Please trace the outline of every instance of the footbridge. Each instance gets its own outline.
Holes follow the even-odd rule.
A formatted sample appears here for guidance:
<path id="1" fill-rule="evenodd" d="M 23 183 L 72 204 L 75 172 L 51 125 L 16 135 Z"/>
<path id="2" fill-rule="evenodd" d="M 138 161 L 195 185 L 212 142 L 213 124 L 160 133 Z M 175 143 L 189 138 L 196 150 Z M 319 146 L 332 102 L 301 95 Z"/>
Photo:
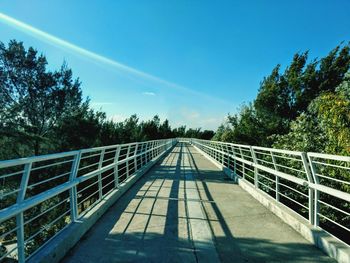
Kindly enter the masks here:
<path id="1" fill-rule="evenodd" d="M 187 262 L 350 262 L 350 157 L 313 153 L 307 153 L 195 139 L 179 138 L 109 146 L 0 162 L 0 262 Z"/>

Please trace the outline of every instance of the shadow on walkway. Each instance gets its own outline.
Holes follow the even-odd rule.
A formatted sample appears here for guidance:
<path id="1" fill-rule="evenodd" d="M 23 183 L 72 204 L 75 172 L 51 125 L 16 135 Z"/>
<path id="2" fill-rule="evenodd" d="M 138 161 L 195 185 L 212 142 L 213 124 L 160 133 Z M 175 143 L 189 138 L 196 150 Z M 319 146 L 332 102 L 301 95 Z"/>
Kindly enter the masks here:
<path id="1" fill-rule="evenodd" d="M 208 225 L 221 262 L 331 262 L 331 260 L 310 244 L 304 240 L 290 228 L 282 223 L 256 201 L 231 181 L 226 181 L 223 174 L 192 147 L 180 142 L 173 150 L 145 175 L 121 198 L 108 211 L 99 221 L 64 258 L 62 262 L 200 262 L 210 262 L 198 256 L 208 244 L 201 241 L 194 242 L 191 223 L 191 219 L 204 220 Z M 201 212 L 205 217 L 193 218 L 193 211 L 189 211 L 188 201 L 195 201 L 201 203 Z M 191 199 L 188 191 L 197 191 L 199 197 L 195 200 Z M 189 179 L 185 174 L 189 171 L 194 174 L 193 179 Z M 276 232 L 272 235 L 268 233 L 272 229 Z"/>

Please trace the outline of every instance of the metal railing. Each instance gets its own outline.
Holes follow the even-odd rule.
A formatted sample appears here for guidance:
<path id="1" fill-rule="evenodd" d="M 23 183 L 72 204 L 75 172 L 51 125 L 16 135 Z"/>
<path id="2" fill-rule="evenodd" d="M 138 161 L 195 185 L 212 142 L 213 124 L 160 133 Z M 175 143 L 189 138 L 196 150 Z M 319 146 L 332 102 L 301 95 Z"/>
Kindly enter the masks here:
<path id="1" fill-rule="evenodd" d="M 349 244 L 350 244 L 350 157 L 315 153 L 309 153 L 268 148 L 220 142 L 195 139 L 187 139 L 190 143 L 225 167 L 229 169 L 232 177 L 236 176 L 252 184 L 256 189 L 260 189 L 274 198 L 277 202 L 281 203 L 307 219 L 316 227 L 320 227 Z"/>
<path id="2" fill-rule="evenodd" d="M 24 262 L 57 234 L 73 222 L 78 220 L 111 192 L 116 190 L 131 176 L 144 167 L 152 160 L 159 157 L 170 149 L 178 141 L 175 139 L 168 139 L 108 146 L 34 157 L 5 161 L 0 161 L 0 241 L 3 245 L 0 249 L 0 262 L 5 258 L 15 258 L 20 262 Z"/>

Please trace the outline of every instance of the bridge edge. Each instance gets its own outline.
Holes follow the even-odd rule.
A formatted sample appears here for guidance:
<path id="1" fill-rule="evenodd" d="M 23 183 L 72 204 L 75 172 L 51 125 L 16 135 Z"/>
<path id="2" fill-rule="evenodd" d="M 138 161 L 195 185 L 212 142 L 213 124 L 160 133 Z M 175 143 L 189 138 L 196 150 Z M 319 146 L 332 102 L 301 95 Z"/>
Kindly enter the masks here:
<path id="1" fill-rule="evenodd" d="M 291 227 L 312 244 L 318 248 L 330 257 L 335 259 L 338 263 L 350 263 L 350 247 L 342 241 L 332 235 L 324 230 L 313 226 L 305 219 L 294 212 L 293 213 L 287 208 L 278 203 L 264 192 L 248 184 L 245 180 L 240 178 L 231 170 L 212 158 L 196 146 L 191 144 L 194 148 L 216 166 L 224 173 L 264 206 L 283 221 Z"/>
<path id="2" fill-rule="evenodd" d="M 79 241 L 90 229 L 105 213 L 110 207 L 146 173 L 163 157 L 169 153 L 173 149 L 175 145 L 174 145 L 163 153 L 149 162 L 149 163 L 138 171 L 123 183 L 121 184 L 119 188 L 114 190 L 105 197 L 102 201 L 95 205 L 92 209 L 76 222 L 70 224 L 58 234 L 48 243 L 41 248 L 38 252 L 34 254 L 28 259 L 27 263 L 34 263 L 38 262 L 45 263 L 55 263 L 60 262 Z"/>

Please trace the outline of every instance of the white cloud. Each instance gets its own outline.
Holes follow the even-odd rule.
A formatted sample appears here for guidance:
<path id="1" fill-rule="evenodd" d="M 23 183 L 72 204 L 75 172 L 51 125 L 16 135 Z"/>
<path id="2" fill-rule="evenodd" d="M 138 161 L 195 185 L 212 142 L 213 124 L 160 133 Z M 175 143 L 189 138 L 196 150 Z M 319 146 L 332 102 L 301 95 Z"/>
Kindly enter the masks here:
<path id="1" fill-rule="evenodd" d="M 148 96 L 155 96 L 157 95 L 153 92 L 151 92 L 145 91 L 147 92 L 143 92 L 142 94 Z"/>
<path id="2" fill-rule="evenodd" d="M 173 127 L 178 127 L 182 125 L 186 125 L 188 129 L 189 128 L 194 128 L 209 129 L 216 130 L 219 125 L 225 120 L 225 114 L 213 114 L 207 113 L 196 109 L 185 107 L 183 107 L 179 109 L 173 109 L 169 111 L 168 116 L 169 120 Z"/>
<path id="3" fill-rule="evenodd" d="M 197 119 L 201 117 L 199 116 L 201 116 L 199 112 L 197 112 L 193 111 L 195 112 L 190 112 L 187 114 L 187 118 L 190 119 Z"/>
<path id="4" fill-rule="evenodd" d="M 112 116 L 107 119 L 109 119 L 115 122 L 120 122 L 124 121 L 127 117 L 125 115 L 119 114 L 116 114 L 112 115 Z"/>

